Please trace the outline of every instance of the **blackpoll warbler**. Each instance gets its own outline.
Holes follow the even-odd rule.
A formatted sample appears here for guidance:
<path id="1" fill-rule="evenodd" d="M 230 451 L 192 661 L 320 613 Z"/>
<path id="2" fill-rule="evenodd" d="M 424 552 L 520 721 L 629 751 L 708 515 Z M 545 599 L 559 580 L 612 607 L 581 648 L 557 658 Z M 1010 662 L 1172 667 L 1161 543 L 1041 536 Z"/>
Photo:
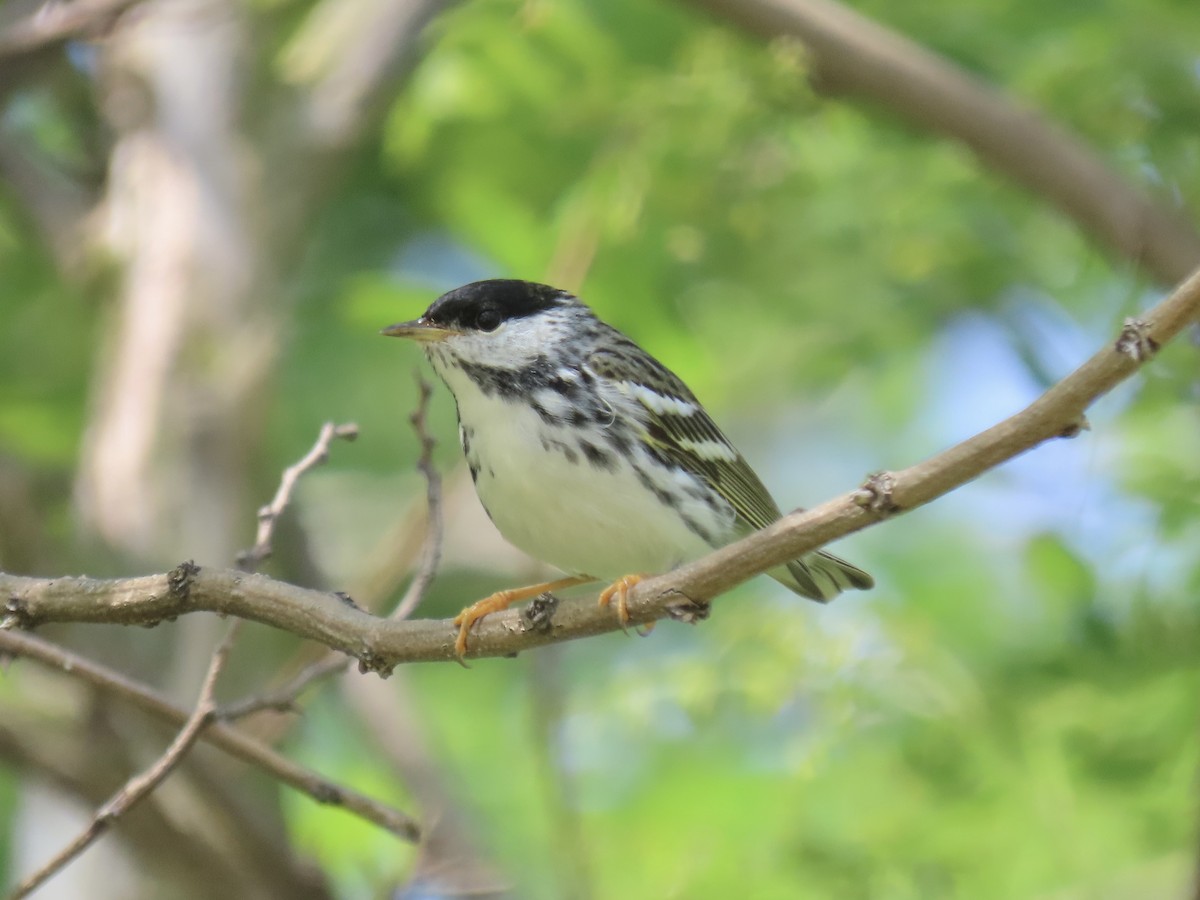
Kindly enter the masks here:
<path id="1" fill-rule="evenodd" d="M 604 606 L 615 596 L 622 625 L 628 621 L 626 594 L 644 575 L 663 572 L 774 522 L 782 514 L 761 481 L 679 378 L 623 334 L 599 320 L 586 305 L 566 291 L 519 280 L 489 280 L 468 284 L 439 297 L 419 319 L 387 327 L 382 333 L 422 341 L 428 358 L 457 400 L 460 439 L 480 500 L 503 536 L 526 553 L 570 573 L 569 578 L 497 593 L 463 610 L 454 621 L 460 627 L 455 650 L 463 657 L 470 627 L 483 616 L 543 592 L 599 579 L 613 582 L 599 597 Z M 847 588 L 870 589 L 874 582 L 866 572 L 824 551 L 815 551 L 767 573 L 802 596 L 825 602 Z"/>

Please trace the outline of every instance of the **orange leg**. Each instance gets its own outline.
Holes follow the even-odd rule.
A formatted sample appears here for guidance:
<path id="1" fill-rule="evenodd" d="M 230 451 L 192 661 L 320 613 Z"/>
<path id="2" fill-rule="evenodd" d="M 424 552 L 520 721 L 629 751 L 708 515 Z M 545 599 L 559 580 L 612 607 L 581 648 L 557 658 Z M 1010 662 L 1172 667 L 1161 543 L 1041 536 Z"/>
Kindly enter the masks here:
<path id="1" fill-rule="evenodd" d="M 628 593 L 636 585 L 650 576 L 631 574 L 622 577 L 603 590 L 599 595 L 598 602 L 600 606 L 608 606 L 615 594 L 617 600 L 616 607 L 618 618 L 623 629 L 628 625 L 630 618 L 628 607 Z"/>
<path id="2" fill-rule="evenodd" d="M 589 576 L 574 576 L 519 588 L 499 591 L 463 609 L 453 620 L 453 624 L 460 627 L 455 643 L 455 651 L 461 662 L 467 651 L 468 633 L 477 621 L 492 613 L 506 609 L 512 604 L 545 593 L 589 582 L 595 580 Z"/>

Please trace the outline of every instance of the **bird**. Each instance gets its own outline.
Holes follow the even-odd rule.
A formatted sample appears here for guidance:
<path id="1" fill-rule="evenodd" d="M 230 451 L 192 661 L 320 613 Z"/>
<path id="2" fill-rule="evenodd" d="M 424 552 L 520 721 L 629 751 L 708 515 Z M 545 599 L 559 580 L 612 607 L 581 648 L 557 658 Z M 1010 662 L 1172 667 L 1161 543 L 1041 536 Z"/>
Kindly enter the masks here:
<path id="1" fill-rule="evenodd" d="M 616 597 L 616 613 L 623 627 L 629 622 L 627 598 L 632 587 L 650 575 L 665 572 L 777 521 L 782 513 L 762 481 L 682 380 L 632 339 L 606 323 L 573 293 L 535 282 L 513 279 L 490 279 L 465 284 L 438 297 L 419 318 L 385 327 L 381 334 L 420 342 L 434 370 L 454 396 L 460 441 L 480 502 L 504 538 L 527 554 L 565 572 L 564 578 L 497 592 L 463 609 L 456 618 L 455 652 L 461 662 L 467 654 L 470 630 L 479 620 L 518 601 L 579 584 L 607 580 L 598 602 L 607 607 Z M 825 603 L 846 589 L 868 590 L 875 584 L 867 571 L 820 549 L 766 573 L 800 596 Z"/>

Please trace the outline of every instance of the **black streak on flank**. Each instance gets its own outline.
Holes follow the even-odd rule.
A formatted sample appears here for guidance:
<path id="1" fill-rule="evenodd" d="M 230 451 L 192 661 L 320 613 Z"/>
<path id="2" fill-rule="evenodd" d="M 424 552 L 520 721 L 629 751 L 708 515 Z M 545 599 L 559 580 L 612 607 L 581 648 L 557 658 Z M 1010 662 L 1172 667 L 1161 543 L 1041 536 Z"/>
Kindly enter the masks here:
<path id="1" fill-rule="evenodd" d="M 565 442 L 550 437 L 542 436 L 541 441 L 542 449 L 548 452 L 555 451 L 562 453 L 569 463 L 576 463 L 578 460 L 578 453 Z"/>
<path id="2" fill-rule="evenodd" d="M 688 528 L 708 544 L 713 545 L 714 542 L 711 534 L 692 518 L 686 514 L 680 513 L 681 517 Z"/>
<path id="3" fill-rule="evenodd" d="M 680 499 L 668 491 L 660 487 L 643 471 L 635 465 L 634 472 L 642 486 L 652 493 L 664 505 L 676 511 L 689 529 L 707 543 L 713 546 L 714 542 L 713 537 L 710 533 L 691 517 L 683 513 L 680 508 Z"/>
<path id="4" fill-rule="evenodd" d="M 574 381 L 558 376 L 554 376 L 548 380 L 547 387 L 559 394 L 568 399 L 572 399 L 577 392 L 578 387 Z"/>
<path id="5" fill-rule="evenodd" d="M 619 455 L 628 457 L 632 454 L 633 446 L 631 438 L 618 428 L 609 428 L 604 433 L 606 438 Z"/>
<path id="6" fill-rule="evenodd" d="M 642 486 L 655 495 L 660 502 L 672 509 L 678 511 L 679 505 L 677 498 L 668 492 L 657 486 L 651 478 L 643 471 L 639 468 L 635 466 L 634 470 L 637 477 Z"/>
<path id="7" fill-rule="evenodd" d="M 581 440 L 579 443 L 581 451 L 587 460 L 596 468 L 612 471 L 616 469 L 616 463 L 612 455 L 599 448 L 587 441 Z"/>

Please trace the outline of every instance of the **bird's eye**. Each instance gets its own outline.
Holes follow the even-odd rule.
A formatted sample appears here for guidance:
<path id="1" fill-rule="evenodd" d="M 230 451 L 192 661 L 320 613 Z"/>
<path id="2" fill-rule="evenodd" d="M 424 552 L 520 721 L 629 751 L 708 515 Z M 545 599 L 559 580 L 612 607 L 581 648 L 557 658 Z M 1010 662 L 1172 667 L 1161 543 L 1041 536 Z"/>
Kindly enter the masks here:
<path id="1" fill-rule="evenodd" d="M 484 308 L 478 315 L 476 321 L 476 326 L 479 330 L 488 332 L 495 331 L 500 325 L 502 321 L 502 317 L 499 311 L 493 308 Z"/>

